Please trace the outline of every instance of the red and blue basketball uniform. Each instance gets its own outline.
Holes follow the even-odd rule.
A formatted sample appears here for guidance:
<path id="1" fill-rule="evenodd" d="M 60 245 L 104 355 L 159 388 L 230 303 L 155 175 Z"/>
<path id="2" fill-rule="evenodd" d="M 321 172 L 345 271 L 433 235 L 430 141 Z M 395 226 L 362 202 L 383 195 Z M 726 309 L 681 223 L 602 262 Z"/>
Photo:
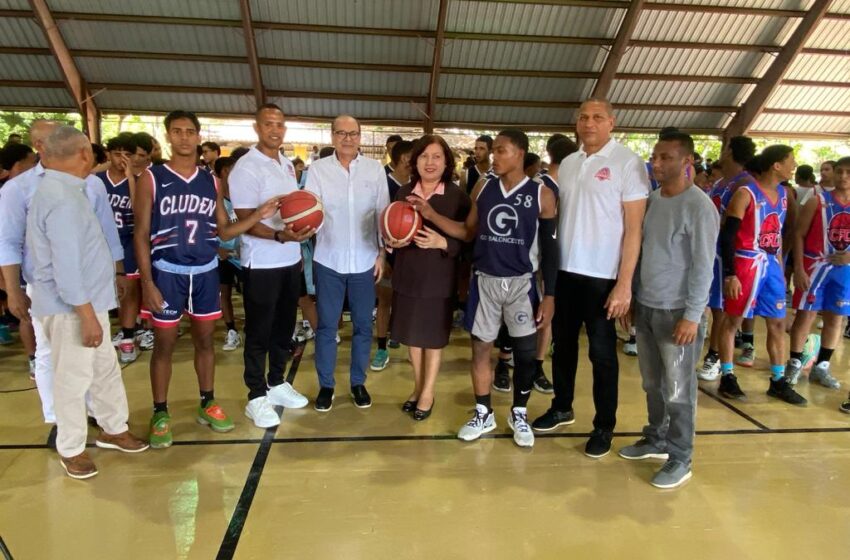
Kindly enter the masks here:
<path id="1" fill-rule="evenodd" d="M 105 185 L 108 200 L 113 211 L 115 221 L 124 255 L 123 262 L 125 272 L 128 278 L 139 278 L 139 273 L 133 244 L 134 222 L 134 216 L 129 181 L 126 177 L 118 183 L 114 183 L 109 176 L 108 172 L 104 171 L 96 174 Z"/>
<path id="2" fill-rule="evenodd" d="M 739 186 L 737 190 L 743 190 L 750 196 L 750 202 L 744 214 L 735 242 L 735 273 L 742 286 L 742 291 L 738 298 L 724 301 L 724 311 L 731 316 L 781 318 L 785 316 L 786 287 L 782 262 L 782 232 L 787 212 L 787 194 L 784 187 L 778 184 L 776 200 L 772 202 L 770 198 L 757 183 Z"/>
<path id="3" fill-rule="evenodd" d="M 845 205 L 836 200 L 833 191 L 819 191 L 816 195 L 818 202 L 818 207 L 804 241 L 804 251 L 803 260 L 805 272 L 809 275 L 810 285 L 807 290 L 796 290 L 794 296 L 794 305 L 796 309 L 810 311 L 826 311 L 839 315 L 850 316 L 850 265 L 833 265 L 826 259 L 833 254 L 845 252 L 850 246 L 850 204 Z"/>
<path id="4" fill-rule="evenodd" d="M 154 325 L 161 328 L 177 326 L 185 310 L 195 320 L 214 320 L 221 317 L 218 268 L 218 250 L 217 225 L 215 216 L 218 184 L 215 178 L 207 171 L 199 168 L 188 180 L 164 164 L 148 168 L 153 185 L 153 204 L 151 222 L 151 247 L 152 277 L 165 302 L 161 312 L 143 311 L 144 315 L 152 318 Z"/>
<path id="5" fill-rule="evenodd" d="M 737 188 L 743 184 L 755 184 L 753 179 L 747 172 L 743 172 L 730 179 L 719 179 L 708 193 L 719 213 L 722 221 L 732 196 Z M 723 269 L 719 243 L 719 239 L 713 267 L 713 277 L 709 297 L 708 307 L 712 309 L 723 309 Z"/>

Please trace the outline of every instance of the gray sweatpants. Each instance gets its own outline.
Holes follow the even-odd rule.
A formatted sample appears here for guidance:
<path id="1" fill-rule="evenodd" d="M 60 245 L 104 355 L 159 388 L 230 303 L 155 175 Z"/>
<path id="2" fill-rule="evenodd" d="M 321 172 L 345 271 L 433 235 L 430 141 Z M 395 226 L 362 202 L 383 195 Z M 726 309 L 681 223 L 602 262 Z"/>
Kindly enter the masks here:
<path id="1" fill-rule="evenodd" d="M 690 463 L 693 449 L 698 385 L 695 369 L 702 350 L 705 332 L 702 326 L 698 327 L 697 337 L 691 345 L 677 346 L 672 337 L 675 326 L 683 316 L 685 309 L 671 310 L 655 309 L 636 303 L 636 314 L 635 318 L 639 365 L 648 408 L 648 424 L 643 430 L 644 437 L 657 446 L 667 449 L 671 459 Z"/>

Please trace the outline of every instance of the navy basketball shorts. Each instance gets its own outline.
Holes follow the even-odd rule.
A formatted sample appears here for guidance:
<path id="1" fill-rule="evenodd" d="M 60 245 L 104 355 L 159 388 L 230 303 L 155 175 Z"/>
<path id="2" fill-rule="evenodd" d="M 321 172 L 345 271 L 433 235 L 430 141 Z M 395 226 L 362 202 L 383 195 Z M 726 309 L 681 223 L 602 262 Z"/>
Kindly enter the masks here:
<path id="1" fill-rule="evenodd" d="M 220 300 L 220 291 L 219 276 L 217 267 L 205 272 L 191 274 L 183 274 L 163 271 L 152 266 L 152 275 L 154 283 L 161 293 L 164 303 L 161 312 L 154 312 L 146 309 L 142 309 L 142 316 L 151 319 L 155 327 L 162 328 L 176 327 L 181 319 L 184 312 L 193 320 L 205 321 L 218 319 L 222 316 Z"/>
<path id="2" fill-rule="evenodd" d="M 140 277 L 137 262 L 135 256 L 135 252 L 132 235 L 119 238 L 123 249 L 124 257 L 123 259 L 124 271 L 129 279 L 137 279 Z"/>

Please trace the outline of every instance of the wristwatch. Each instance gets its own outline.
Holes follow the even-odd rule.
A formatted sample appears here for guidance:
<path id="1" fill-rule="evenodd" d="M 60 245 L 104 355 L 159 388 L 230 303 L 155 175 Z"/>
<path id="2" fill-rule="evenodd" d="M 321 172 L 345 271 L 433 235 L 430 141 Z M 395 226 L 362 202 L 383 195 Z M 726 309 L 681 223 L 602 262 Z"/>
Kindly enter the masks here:
<path id="1" fill-rule="evenodd" d="M 277 229 L 273 235 L 274 240 L 278 242 L 279 243 L 283 243 L 286 241 L 282 241 L 279 237 L 279 233 L 280 234 L 283 232 Z"/>

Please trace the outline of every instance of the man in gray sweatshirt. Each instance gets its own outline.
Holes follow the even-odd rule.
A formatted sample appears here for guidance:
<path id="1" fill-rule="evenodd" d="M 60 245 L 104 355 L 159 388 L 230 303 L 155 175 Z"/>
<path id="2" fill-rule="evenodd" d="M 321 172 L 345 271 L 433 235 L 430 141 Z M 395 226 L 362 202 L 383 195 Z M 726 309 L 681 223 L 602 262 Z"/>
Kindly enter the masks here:
<path id="1" fill-rule="evenodd" d="M 679 132 L 662 134 L 654 148 L 651 161 L 654 175 L 661 187 L 650 195 L 644 226 L 635 305 L 633 309 L 639 352 L 639 365 L 648 406 L 648 424 L 643 430 L 643 437 L 635 444 L 621 449 L 620 456 L 632 460 L 655 458 L 668 460 L 652 479 L 652 484 L 659 488 L 675 488 L 691 477 L 691 459 L 695 429 L 697 386 L 695 367 L 702 349 L 704 336 L 700 321 L 708 300 L 716 241 L 719 229 L 719 218 L 711 200 L 686 176 L 686 169 L 693 164 L 694 143 L 689 135 Z"/>

